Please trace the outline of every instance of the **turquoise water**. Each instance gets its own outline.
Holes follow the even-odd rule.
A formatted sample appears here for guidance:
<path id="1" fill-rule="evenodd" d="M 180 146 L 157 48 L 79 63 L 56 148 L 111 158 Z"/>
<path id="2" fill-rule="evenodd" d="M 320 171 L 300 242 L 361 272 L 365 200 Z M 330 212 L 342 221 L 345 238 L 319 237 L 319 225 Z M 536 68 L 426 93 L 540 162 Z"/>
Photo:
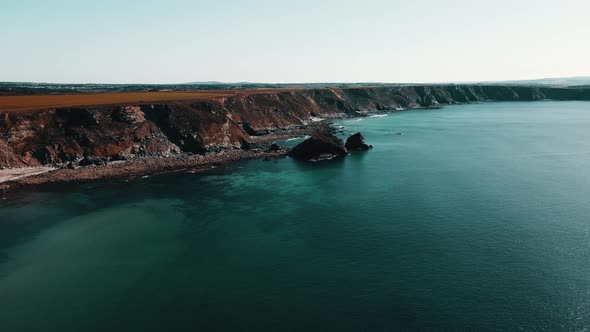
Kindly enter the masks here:
<path id="1" fill-rule="evenodd" d="M 0 201 L 0 331 L 142 331 L 151 330 L 250 331 L 329 330 L 346 331 L 435 330 L 586 330 L 590 328 L 590 102 L 533 102 L 529 103 L 487 103 L 391 114 L 385 117 L 341 121 L 347 132 L 362 131 L 374 150 L 353 154 L 344 160 L 310 165 L 287 160 L 242 162 L 207 174 L 179 174 L 153 177 L 132 182 L 51 186 L 13 194 Z"/>

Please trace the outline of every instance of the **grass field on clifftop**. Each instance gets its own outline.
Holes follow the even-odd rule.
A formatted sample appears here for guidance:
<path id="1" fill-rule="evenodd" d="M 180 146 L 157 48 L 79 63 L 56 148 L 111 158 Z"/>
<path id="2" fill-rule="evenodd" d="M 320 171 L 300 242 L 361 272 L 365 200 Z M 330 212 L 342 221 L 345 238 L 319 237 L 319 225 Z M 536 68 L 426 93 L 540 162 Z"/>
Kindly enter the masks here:
<path id="1" fill-rule="evenodd" d="M 152 102 L 160 102 L 193 100 L 197 101 L 208 100 L 215 98 L 245 95 L 277 92 L 294 89 L 250 89 L 248 90 L 219 90 L 185 91 L 131 92 L 117 93 L 63 94 L 39 95 L 22 95 L 0 96 L 0 112 L 20 112 L 56 108 L 108 105 L 145 103 Z"/>

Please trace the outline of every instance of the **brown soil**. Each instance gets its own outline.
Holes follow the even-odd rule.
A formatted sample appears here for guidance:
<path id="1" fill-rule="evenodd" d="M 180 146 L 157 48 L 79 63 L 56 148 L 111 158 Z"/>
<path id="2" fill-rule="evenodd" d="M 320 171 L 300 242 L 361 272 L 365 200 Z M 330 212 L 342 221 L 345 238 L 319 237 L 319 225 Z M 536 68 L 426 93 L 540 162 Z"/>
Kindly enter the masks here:
<path id="1" fill-rule="evenodd" d="M 97 106 L 128 104 L 137 104 L 159 102 L 182 101 L 206 101 L 218 98 L 237 96 L 244 96 L 269 93 L 273 93 L 296 90 L 292 88 L 290 89 L 260 89 L 238 90 L 210 90 L 188 91 L 164 91 L 154 92 L 112 93 L 68 94 L 42 95 L 8 95 L 4 96 L 0 95 L 0 113 L 13 112 L 21 112 L 57 108 Z"/>

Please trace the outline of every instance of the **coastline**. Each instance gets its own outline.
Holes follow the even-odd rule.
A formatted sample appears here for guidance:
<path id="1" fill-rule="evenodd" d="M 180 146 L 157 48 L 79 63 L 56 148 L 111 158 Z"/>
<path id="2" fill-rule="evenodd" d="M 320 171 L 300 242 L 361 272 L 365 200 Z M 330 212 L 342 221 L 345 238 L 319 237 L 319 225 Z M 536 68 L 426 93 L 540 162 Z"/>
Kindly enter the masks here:
<path id="1" fill-rule="evenodd" d="M 74 168 L 69 168 L 65 165 L 59 166 L 42 165 L 37 167 L 5 168 L 0 170 L 0 196 L 27 187 L 50 184 L 71 183 L 89 183 L 112 180 L 130 180 L 142 177 L 177 172 L 205 172 L 221 166 L 245 160 L 262 159 L 268 160 L 286 158 L 290 149 L 284 148 L 277 150 L 271 150 L 271 145 L 279 140 L 294 139 L 310 135 L 319 127 L 326 124 L 331 125 L 331 118 L 323 118 L 322 121 L 308 123 L 304 126 L 296 126 L 259 136 L 250 136 L 248 148 L 223 149 L 202 154 L 195 154 L 182 152 L 167 156 L 147 156 L 119 161 L 112 161 L 104 165 L 79 166 Z M 7 173 L 5 177 L 1 172 Z"/>
<path id="2" fill-rule="evenodd" d="M 58 167 L 42 166 L 38 167 L 6 168 L 0 171 L 0 197 L 10 192 L 28 187 L 50 184 L 77 183 L 89 183 L 113 180 L 131 180 L 147 176 L 179 172 L 205 172 L 221 166 L 241 161 L 258 159 L 269 160 L 286 158 L 288 153 L 291 149 L 283 147 L 277 150 L 270 149 L 276 141 L 301 138 L 310 135 L 324 125 L 332 126 L 334 118 L 323 118 L 319 121 L 312 122 L 303 127 L 295 127 L 275 133 L 268 134 L 261 136 L 250 136 L 250 149 L 224 149 L 219 151 L 200 154 L 181 153 L 168 156 L 155 156 L 143 157 L 121 161 L 112 161 L 104 165 L 94 165 L 71 168 L 64 166 Z M 6 176 L 3 180 L 1 172 L 10 173 L 13 177 Z M 380 114 L 387 114 L 395 111 L 377 113 Z M 366 117 L 371 114 L 363 114 L 360 118 Z M 354 118 L 345 115 L 345 119 Z"/>
<path id="3" fill-rule="evenodd" d="M 108 163 L 107 165 L 78 167 L 74 169 L 65 168 L 45 167 L 10 168 L 2 170 L 5 174 L 0 173 L 0 194 L 5 194 L 25 187 L 38 185 L 68 183 L 87 183 L 111 180 L 130 180 L 145 176 L 149 176 L 167 173 L 182 172 L 203 172 L 214 169 L 220 166 L 244 160 L 261 159 L 272 159 L 285 158 L 289 149 L 282 148 L 275 152 L 269 148 L 274 141 L 292 138 L 297 138 L 310 133 L 317 128 L 320 124 L 311 126 L 304 130 L 295 129 L 287 133 L 257 137 L 254 141 L 257 147 L 249 150 L 241 149 L 222 150 L 218 152 L 210 152 L 206 154 L 191 154 L 181 153 L 177 155 L 166 157 L 148 157 Z"/>
<path id="4" fill-rule="evenodd" d="M 94 165 L 74 168 L 45 166 L 35 167 L 11 168 L 0 170 L 14 174 L 9 178 L 5 176 L 4 180 L 0 172 L 0 196 L 27 187 L 50 184 L 71 183 L 89 183 L 112 180 L 132 180 L 140 177 L 179 172 L 205 172 L 221 166 L 244 160 L 263 159 L 267 160 L 282 158 L 286 158 L 290 149 L 282 148 L 276 152 L 269 149 L 273 142 L 280 140 L 295 139 L 311 134 L 319 127 L 325 125 L 333 126 L 335 118 L 322 118 L 322 120 L 307 123 L 305 127 L 292 127 L 286 131 L 258 136 L 250 136 L 253 149 L 228 149 L 202 154 L 195 154 L 181 153 L 165 157 L 161 156 L 155 156 L 110 162 L 105 165 Z M 352 116 L 336 117 L 342 119 L 364 118 L 374 116 L 385 116 L 391 113 L 437 109 L 442 109 L 449 104 L 424 107 L 414 107 L 374 112 L 360 112 Z"/>
<path id="5" fill-rule="evenodd" d="M 409 85 L 373 87 L 340 87 L 309 89 L 282 89 L 199 91 L 171 94 L 159 92 L 140 93 L 59 95 L 9 96 L 0 101 L 0 170 L 0 193 L 27 186 L 51 183 L 88 182 L 112 179 L 127 179 L 161 173 L 183 171 L 205 171 L 219 165 L 248 159 L 285 157 L 289 149 L 271 150 L 272 141 L 310 135 L 318 126 L 340 119 L 426 109 L 438 109 L 448 105 L 505 101 L 568 100 L 590 100 L 590 88 L 557 88 L 509 86 L 463 85 Z M 47 98 L 67 108 L 51 108 Z M 173 97 L 177 100 L 162 101 Z M 80 106 L 89 103 L 96 106 Z"/>
<path id="6" fill-rule="evenodd" d="M 91 166 L 74 169 L 58 169 L 17 177 L 4 182 L 0 182 L 0 193 L 7 193 L 28 186 L 65 183 L 85 183 L 109 180 L 123 180 L 133 179 L 144 176 L 186 171 L 195 172 L 202 172 L 213 169 L 219 166 L 243 160 L 267 158 L 271 159 L 285 157 L 287 150 L 271 151 L 226 150 L 205 155 L 183 155 L 165 158 L 149 158 L 109 164 L 104 166 Z"/>

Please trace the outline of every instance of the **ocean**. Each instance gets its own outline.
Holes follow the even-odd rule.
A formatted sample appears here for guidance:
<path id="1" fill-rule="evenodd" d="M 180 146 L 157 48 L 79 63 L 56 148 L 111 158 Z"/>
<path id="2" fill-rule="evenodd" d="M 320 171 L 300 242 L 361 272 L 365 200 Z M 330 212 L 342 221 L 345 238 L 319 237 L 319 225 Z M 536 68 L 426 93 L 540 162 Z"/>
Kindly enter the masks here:
<path id="1" fill-rule="evenodd" d="M 301 163 L 290 159 L 244 161 L 199 174 L 182 173 L 148 177 L 123 183 L 70 184 L 35 187 L 9 194 L 0 200 L 0 331 L 279 331 L 514 330 L 590 330 L 590 102 L 564 102 L 542 101 L 469 104 L 336 121 L 348 135 L 361 131 L 374 150 L 353 153 L 345 159 L 318 163 Z M 279 142 L 291 147 L 301 140 Z"/>

